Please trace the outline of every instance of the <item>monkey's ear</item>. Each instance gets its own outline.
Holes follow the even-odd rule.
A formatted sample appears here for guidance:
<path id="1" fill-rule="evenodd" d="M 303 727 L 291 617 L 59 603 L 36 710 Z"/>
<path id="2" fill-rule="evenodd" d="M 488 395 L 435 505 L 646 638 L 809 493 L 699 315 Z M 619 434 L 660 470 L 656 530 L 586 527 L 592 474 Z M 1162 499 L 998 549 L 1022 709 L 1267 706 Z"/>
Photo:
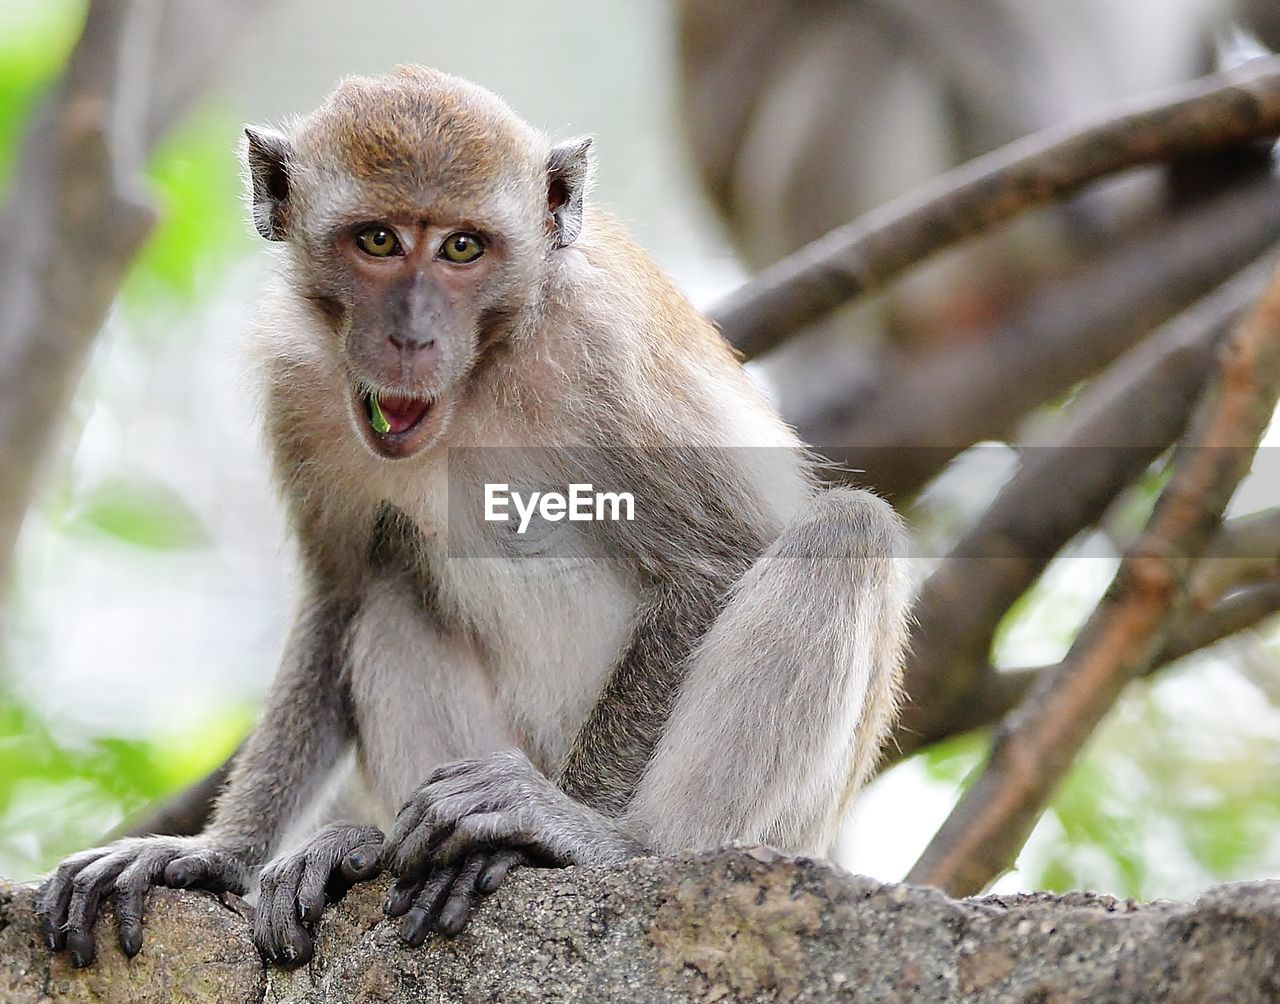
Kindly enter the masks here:
<path id="1" fill-rule="evenodd" d="M 259 233 L 268 240 L 281 241 L 286 237 L 286 223 L 289 189 L 288 163 L 292 148 L 289 138 L 282 133 L 269 129 L 245 127 L 247 141 L 246 158 L 251 184 L 254 222 Z"/>
<path id="2" fill-rule="evenodd" d="M 584 198 L 594 176 L 594 158 L 591 153 L 592 137 L 587 136 L 570 140 L 554 147 L 548 157 L 548 207 L 550 231 L 555 248 L 562 248 L 572 244 L 579 236 L 583 227 Z"/>

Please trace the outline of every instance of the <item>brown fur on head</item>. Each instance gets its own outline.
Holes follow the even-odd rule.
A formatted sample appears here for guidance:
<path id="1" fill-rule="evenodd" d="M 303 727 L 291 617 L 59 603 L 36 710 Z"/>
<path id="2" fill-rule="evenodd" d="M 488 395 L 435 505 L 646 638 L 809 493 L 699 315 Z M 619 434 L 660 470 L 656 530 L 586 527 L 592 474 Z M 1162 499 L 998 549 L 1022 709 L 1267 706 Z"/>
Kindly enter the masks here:
<path id="1" fill-rule="evenodd" d="M 346 368 L 355 422 L 372 451 L 389 459 L 410 456 L 439 439 L 481 353 L 541 307 L 536 301 L 556 252 L 577 238 L 582 224 L 584 191 L 590 174 L 589 140 L 576 140 L 554 148 L 489 91 L 457 78 L 422 67 L 401 67 L 388 77 L 348 77 L 321 107 L 285 132 L 248 128 L 246 150 L 256 227 L 263 236 L 289 245 L 290 280 L 326 317 Z"/>

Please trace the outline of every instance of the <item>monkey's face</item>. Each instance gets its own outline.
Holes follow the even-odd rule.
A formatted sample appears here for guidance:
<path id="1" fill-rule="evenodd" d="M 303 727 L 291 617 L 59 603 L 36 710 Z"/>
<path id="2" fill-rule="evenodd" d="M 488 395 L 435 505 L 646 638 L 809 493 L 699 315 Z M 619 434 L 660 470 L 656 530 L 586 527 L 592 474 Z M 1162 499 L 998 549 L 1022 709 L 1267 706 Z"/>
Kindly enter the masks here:
<path id="1" fill-rule="evenodd" d="M 508 309 L 511 243 L 494 227 L 460 215 L 434 213 L 429 216 L 397 216 L 343 227 L 332 239 L 342 281 L 340 337 L 349 379 L 353 419 L 363 440 L 377 454 L 390 460 L 411 456 L 441 439 L 496 314 Z"/>
<path id="2" fill-rule="evenodd" d="M 493 95 L 464 81 L 421 68 L 403 68 L 387 78 L 350 78 L 291 134 L 249 128 L 247 153 L 256 225 L 262 236 L 289 244 L 290 277 L 297 291 L 318 308 L 332 334 L 332 347 L 340 354 L 356 432 L 376 455 L 390 459 L 407 458 L 443 440 L 453 414 L 462 405 L 489 353 L 512 338 L 535 308 L 556 254 L 579 236 L 583 218 L 583 195 L 590 173 L 589 139 L 551 147 Z"/>

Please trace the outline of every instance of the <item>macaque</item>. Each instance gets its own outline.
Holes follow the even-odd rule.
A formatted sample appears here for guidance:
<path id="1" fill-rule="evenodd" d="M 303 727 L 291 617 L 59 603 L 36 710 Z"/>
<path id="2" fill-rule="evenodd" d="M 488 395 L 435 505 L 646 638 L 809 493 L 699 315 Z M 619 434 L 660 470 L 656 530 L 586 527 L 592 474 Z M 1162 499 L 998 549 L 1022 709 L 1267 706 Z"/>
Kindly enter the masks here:
<path id="1" fill-rule="evenodd" d="M 320 108 L 283 131 L 248 128 L 245 150 L 256 230 L 276 247 L 274 282 L 260 310 L 255 339 L 265 387 L 264 428 L 302 566 L 301 604 L 259 724 L 239 754 L 207 828 L 196 836 L 137 836 L 69 857 L 42 886 L 38 906 L 48 946 L 89 965 L 100 903 L 111 897 L 125 955 L 140 951 L 145 893 L 154 884 L 258 894 L 253 936 L 268 959 L 296 965 L 312 957 L 312 929 L 326 902 L 385 867 L 395 879 L 385 907 L 412 946 L 432 932 L 455 933 L 515 864 L 606 867 L 639 856 L 746 841 L 813 855 L 827 854 L 850 799 L 871 771 L 896 708 L 908 602 L 900 522 L 887 504 L 862 490 L 822 488 L 814 461 L 753 385 L 725 343 L 611 217 L 590 204 L 593 146 L 584 138 L 553 144 L 483 88 L 433 70 L 406 66 L 385 77 L 346 79 Z M 561 519 L 544 507 L 530 526 L 485 518 L 484 485 L 518 489 L 588 485 L 633 496 L 635 518 Z"/>

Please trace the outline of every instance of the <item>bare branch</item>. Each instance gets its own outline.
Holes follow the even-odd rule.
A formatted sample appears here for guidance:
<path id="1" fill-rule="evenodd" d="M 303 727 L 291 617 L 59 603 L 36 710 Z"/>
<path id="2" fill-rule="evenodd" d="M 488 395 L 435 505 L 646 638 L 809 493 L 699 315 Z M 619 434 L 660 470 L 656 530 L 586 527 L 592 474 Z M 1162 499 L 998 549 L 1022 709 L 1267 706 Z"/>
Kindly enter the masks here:
<path id="1" fill-rule="evenodd" d="M 908 876 L 908 881 L 939 886 L 953 892 L 978 891 L 1009 866 L 1081 747 L 1131 677 L 1145 672 L 1158 656 L 1193 563 L 1205 551 L 1220 524 L 1221 515 L 1250 466 L 1280 396 L 1280 274 L 1277 270 L 1264 296 L 1218 352 L 1219 369 L 1196 413 L 1173 475 L 1143 533 L 1126 555 L 1106 597 L 1084 626 L 1063 663 L 1035 684 L 1024 703 L 1001 724 L 985 769 L 964 795 Z"/>
<path id="2" fill-rule="evenodd" d="M 858 295 L 881 286 L 933 253 L 1030 209 L 1076 191 L 1088 183 L 1129 168 L 1270 137 L 1280 133 L 1280 58 L 1255 61 L 1240 69 L 1113 108 L 1107 116 L 1084 127 L 1073 125 L 1041 132 L 949 172 L 931 184 L 830 233 L 783 259 L 734 293 L 710 313 L 728 340 L 750 358 L 765 353 L 791 334 Z"/>
<path id="3" fill-rule="evenodd" d="M 1193 616 L 1184 615 L 1176 620 L 1162 649 L 1143 676 L 1150 677 L 1188 656 L 1201 651 L 1242 632 L 1256 628 L 1280 613 L 1280 580 L 1271 579 L 1245 585 L 1208 609 Z M 955 708 L 953 713 L 929 739 L 929 743 L 941 741 L 997 722 L 1022 703 L 1034 685 L 1057 667 L 1044 666 L 1000 671 L 988 666 L 979 689 L 967 700 Z M 885 768 L 904 756 L 895 750 L 890 750 L 894 755 L 886 759 Z"/>
<path id="4" fill-rule="evenodd" d="M 1052 437 L 1024 449 L 1022 464 L 977 523 L 965 533 L 920 590 L 906 679 L 907 704 L 892 748 L 899 757 L 976 724 L 972 719 L 979 704 L 988 715 L 1002 695 L 990 695 L 990 649 L 997 627 L 1012 604 L 1033 585 L 1056 554 L 1083 529 L 1096 524 L 1116 496 L 1178 439 L 1212 366 L 1216 345 L 1268 282 L 1271 261 L 1253 267 L 1154 334 L 1090 386 Z"/>
<path id="5" fill-rule="evenodd" d="M 1192 604 L 1200 609 L 1205 609 L 1235 588 L 1280 574 L 1280 506 L 1234 519 L 1226 523 L 1210 551 L 1197 566 L 1189 591 Z"/>
<path id="6" fill-rule="evenodd" d="M 266 0 L 205 4 L 190 0 L 97 0 L 90 4 L 84 29 L 59 85 L 31 120 L 0 226 L 5 233 L 23 235 L 0 246 L 0 532 L 0 592 L 8 581 L 13 549 L 21 523 L 35 493 L 39 474 L 59 432 L 90 348 L 128 268 L 152 230 L 157 215 L 142 187 L 141 171 L 153 145 L 197 93 L 248 10 L 265 6 Z M 178 44 L 195 25 L 199 36 Z"/>
<path id="7" fill-rule="evenodd" d="M 1099 254 L 1093 262 L 1068 277 L 1046 284 L 1015 317 L 982 339 L 940 349 L 928 356 L 891 360 L 844 400 L 789 417 L 804 439 L 833 461 L 857 473 L 857 481 L 895 501 L 911 496 L 958 454 L 978 441 L 1008 437 L 1018 421 L 1033 409 L 1066 393 L 1073 385 L 1104 368 L 1156 327 L 1239 271 L 1270 247 L 1280 231 L 1280 178 L 1263 176 L 1225 192 L 1195 210 L 1187 210 L 1120 246 Z"/>

